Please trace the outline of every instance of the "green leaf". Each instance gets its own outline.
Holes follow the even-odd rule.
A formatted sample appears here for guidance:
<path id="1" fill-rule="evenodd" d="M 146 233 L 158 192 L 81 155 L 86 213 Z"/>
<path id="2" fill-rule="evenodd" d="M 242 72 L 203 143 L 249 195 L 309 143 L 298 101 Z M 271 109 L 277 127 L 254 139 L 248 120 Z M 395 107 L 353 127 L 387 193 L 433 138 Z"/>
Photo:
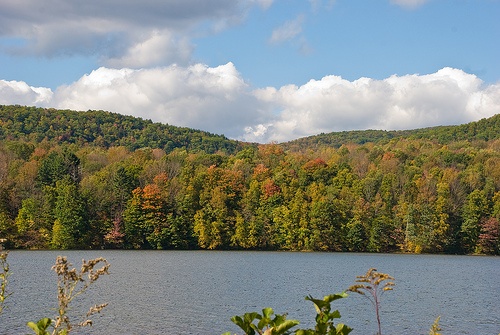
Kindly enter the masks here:
<path id="1" fill-rule="evenodd" d="M 244 318 L 245 322 L 251 323 L 252 322 L 256 319 L 260 319 L 262 317 L 256 312 L 252 312 L 250 313 L 246 313 L 244 314 Z"/>
<path id="2" fill-rule="evenodd" d="M 295 332 L 295 335 L 314 335 L 316 334 L 313 330 L 307 329 L 300 329 Z"/>
<path id="3" fill-rule="evenodd" d="M 341 293 L 329 295 L 324 297 L 324 301 L 327 302 L 331 302 L 340 299 L 348 297 L 348 294 L 344 292 Z"/>
<path id="4" fill-rule="evenodd" d="M 251 322 L 253 321 L 254 317 L 252 317 L 252 314 L 257 314 L 255 313 L 247 313 L 244 315 L 244 319 L 243 319 L 239 316 L 233 316 L 230 320 L 242 329 L 245 333 L 246 334 L 250 335 L 254 335 L 255 333 L 251 326 Z"/>
<path id="5" fill-rule="evenodd" d="M 306 296 L 305 299 L 311 301 L 315 306 L 315 307 L 317 314 L 320 314 L 322 311 L 323 307 L 327 305 L 323 300 L 316 299 L 311 296 Z"/>
<path id="6" fill-rule="evenodd" d="M 339 311 L 337 310 L 335 310 L 335 311 L 329 314 L 329 317 L 330 319 L 341 318 L 341 315 Z"/>
<path id="7" fill-rule="evenodd" d="M 240 316 L 233 316 L 232 318 L 231 316 L 231 321 L 237 325 L 241 327 L 240 325 L 244 324 L 243 323 L 243 321 Z"/>
<path id="8" fill-rule="evenodd" d="M 29 321 L 31 322 L 27 322 L 27 326 L 31 328 L 33 330 L 38 334 L 38 328 L 37 324 L 34 324 L 36 323 Z"/>
<path id="9" fill-rule="evenodd" d="M 277 314 L 274 319 L 273 318 L 272 324 L 276 326 L 277 325 L 279 325 L 283 323 L 284 321 L 285 323 L 286 318 L 286 314 L 284 315 Z"/>
<path id="10" fill-rule="evenodd" d="M 30 328 L 34 331 L 36 335 L 46 335 L 50 334 L 46 331 L 52 322 L 53 321 L 49 318 L 41 318 L 36 324 L 33 322 L 28 322 L 27 325 Z"/>
<path id="11" fill-rule="evenodd" d="M 270 319 L 273 314 L 274 314 L 274 310 L 272 308 L 268 307 L 262 310 L 263 314 L 263 317 L 268 318 Z"/>
<path id="12" fill-rule="evenodd" d="M 268 307 L 263 309 L 262 308 L 262 313 L 263 313 L 257 326 L 258 329 L 261 330 L 266 326 L 267 326 L 271 325 L 272 319 L 271 321 L 271 317 L 274 313 L 274 311 L 272 308 Z"/>
<path id="13" fill-rule="evenodd" d="M 285 332 L 299 324 L 299 321 L 297 320 L 284 320 L 284 322 L 283 322 L 276 327 L 276 334 L 284 334 Z"/>
<path id="14" fill-rule="evenodd" d="M 348 326 L 344 324 L 339 323 L 336 327 L 337 334 L 346 335 L 348 335 L 353 329 Z"/>
<path id="15" fill-rule="evenodd" d="M 269 318 L 262 318 L 258 323 L 256 327 L 257 327 L 258 330 L 262 330 L 264 327 L 269 325 L 271 321 Z"/>

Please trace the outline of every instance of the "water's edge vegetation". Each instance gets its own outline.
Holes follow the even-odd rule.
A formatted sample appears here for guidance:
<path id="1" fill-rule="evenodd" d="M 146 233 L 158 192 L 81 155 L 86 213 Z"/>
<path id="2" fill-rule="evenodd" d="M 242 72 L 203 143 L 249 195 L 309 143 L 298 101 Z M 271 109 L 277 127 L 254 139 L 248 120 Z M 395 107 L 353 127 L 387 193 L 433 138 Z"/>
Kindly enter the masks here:
<path id="1" fill-rule="evenodd" d="M 152 249 L 308 250 L 325 251 L 500 254 L 500 115 L 465 125 L 396 132 L 371 131 L 324 134 L 287 143 L 259 145 L 234 141 L 221 136 L 100 111 L 79 112 L 18 106 L 0 106 L 0 236 L 7 248 L 42 249 L 98 249 L 105 248 Z"/>

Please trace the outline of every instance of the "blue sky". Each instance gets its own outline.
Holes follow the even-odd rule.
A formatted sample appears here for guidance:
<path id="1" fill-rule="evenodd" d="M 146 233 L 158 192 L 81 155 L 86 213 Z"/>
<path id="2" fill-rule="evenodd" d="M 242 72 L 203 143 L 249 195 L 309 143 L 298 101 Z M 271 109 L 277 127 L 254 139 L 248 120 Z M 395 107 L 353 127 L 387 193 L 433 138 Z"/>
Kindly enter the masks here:
<path id="1" fill-rule="evenodd" d="M 318 79 L 330 74 L 339 75 L 349 80 L 354 80 L 363 77 L 382 79 L 394 74 L 432 73 L 446 66 L 462 69 L 469 73 L 474 73 L 490 83 L 500 80 L 500 43 L 495 43 L 500 37 L 500 1 L 434 1 L 413 9 L 395 5 L 389 1 L 365 0 L 335 1 L 330 7 L 325 2 L 315 10 L 309 1 L 287 1 L 275 2 L 267 11 L 255 10 L 251 11 L 247 20 L 241 25 L 210 38 L 197 40 L 196 57 L 212 66 L 232 61 L 247 79 L 257 86 L 296 84 L 300 85 L 313 78 Z M 269 43 L 271 32 L 278 27 L 294 21 L 300 21 L 301 30 L 294 38 L 275 43 Z M 303 46 L 309 50 L 302 51 Z"/>
<path id="2" fill-rule="evenodd" d="M 155 121 L 206 130 L 236 139 L 261 142 L 284 141 L 325 132 L 359 129 L 406 129 L 448 124 L 461 124 L 500 113 L 500 0 L 270 0 L 144 0 L 90 0 L 80 3 L 67 0 L 0 0 L 0 103 L 31 105 L 81 110 L 100 109 L 151 119 Z"/>

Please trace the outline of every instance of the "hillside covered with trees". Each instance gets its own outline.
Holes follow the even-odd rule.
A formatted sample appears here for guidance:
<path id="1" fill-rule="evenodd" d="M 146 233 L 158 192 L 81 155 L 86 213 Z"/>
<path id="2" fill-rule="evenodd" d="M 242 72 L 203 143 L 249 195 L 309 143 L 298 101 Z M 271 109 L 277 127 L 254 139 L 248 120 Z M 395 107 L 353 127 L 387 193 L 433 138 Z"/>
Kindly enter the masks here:
<path id="1" fill-rule="evenodd" d="M 54 145 L 65 144 L 89 145 L 108 148 L 115 146 L 122 146 L 132 151 L 143 147 L 158 148 L 169 152 L 176 148 L 181 148 L 191 151 L 203 151 L 209 153 L 221 152 L 228 153 L 234 153 L 241 149 L 242 143 L 228 139 L 224 136 L 212 134 L 207 132 L 157 123 L 130 116 L 102 111 L 92 111 L 82 112 L 19 106 L 8 106 L 0 105 L 0 140 L 8 140 L 38 143 L 44 141 Z"/>
<path id="2" fill-rule="evenodd" d="M 78 112 L 17 106 L 0 106 L 0 238 L 7 238 L 7 247 L 16 248 L 249 249 L 389 252 L 472 253 L 499 254 L 500 186 L 500 115 L 465 125 L 398 132 L 371 131 L 324 134 L 282 144 L 257 145 L 232 141 L 224 137 L 101 111 Z"/>
<path id="3" fill-rule="evenodd" d="M 368 142 L 381 143 L 397 138 L 418 139 L 429 139 L 442 144 L 459 141 L 472 141 L 481 140 L 486 141 L 493 140 L 498 138 L 498 129 L 500 129 L 500 116 L 498 114 L 491 118 L 456 126 L 441 126 L 414 130 L 394 131 L 375 130 L 353 131 L 348 131 L 317 135 L 299 139 L 283 144 L 288 149 L 308 147 L 309 148 L 317 148 L 325 145 L 339 147 L 346 143 L 364 144 Z"/>

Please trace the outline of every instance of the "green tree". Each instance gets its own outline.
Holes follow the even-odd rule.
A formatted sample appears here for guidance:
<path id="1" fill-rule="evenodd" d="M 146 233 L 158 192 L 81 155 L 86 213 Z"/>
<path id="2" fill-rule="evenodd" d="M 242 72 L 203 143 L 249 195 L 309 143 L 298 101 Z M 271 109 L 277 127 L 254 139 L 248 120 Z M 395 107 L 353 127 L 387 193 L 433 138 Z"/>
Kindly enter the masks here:
<path id="1" fill-rule="evenodd" d="M 470 253 L 475 251 L 481 230 L 481 219 L 488 215 L 488 202 L 483 190 L 475 190 L 470 193 L 463 208 L 463 221 L 461 229 L 462 245 L 465 252 Z"/>
<path id="2" fill-rule="evenodd" d="M 241 209 L 237 216 L 235 232 L 233 236 L 233 243 L 237 246 L 245 248 L 254 248 L 267 249 L 276 247 L 273 243 L 273 237 L 275 234 L 275 227 L 273 219 L 273 211 L 281 205 L 283 201 L 283 196 L 281 188 L 271 177 L 271 171 L 259 163 L 255 168 L 248 187 L 241 201 Z"/>
<path id="3" fill-rule="evenodd" d="M 14 222 L 4 210 L 3 212 L 0 208 L 0 239 L 5 239 L 6 241 L 3 245 L 8 248 L 14 246 L 14 243 L 17 239 L 18 233 L 15 225 Z"/>
<path id="4" fill-rule="evenodd" d="M 211 193 L 210 199 L 206 205 L 195 214 L 194 221 L 194 232 L 198 238 L 198 243 L 200 247 L 210 249 L 215 249 L 224 247 L 229 245 L 230 231 L 228 209 L 226 205 L 226 195 L 220 187 L 216 187 Z"/>
<path id="5" fill-rule="evenodd" d="M 310 208 L 308 216 L 310 221 L 311 233 L 310 244 L 313 250 L 334 251 L 341 251 L 345 249 L 345 243 L 344 228 L 347 224 L 348 216 L 347 210 L 342 199 L 337 198 L 333 198 L 329 195 L 326 187 L 322 184 L 313 183 L 309 188 L 308 193 L 311 197 Z"/>
<path id="6" fill-rule="evenodd" d="M 51 186 L 55 186 L 56 182 L 67 176 L 75 183 L 79 183 L 81 179 L 80 160 L 75 154 L 66 149 L 61 152 L 53 151 L 42 160 L 37 175 L 37 181 L 42 185 Z"/>
<path id="7" fill-rule="evenodd" d="M 143 190 L 139 187 L 132 192 L 132 196 L 129 200 L 123 214 L 124 227 L 125 233 L 125 240 L 127 246 L 135 249 L 148 248 L 147 238 L 148 232 L 146 229 L 145 217 L 142 204 Z"/>
<path id="8" fill-rule="evenodd" d="M 52 226 L 46 224 L 46 221 L 41 218 L 40 213 L 44 210 L 38 200 L 33 198 L 27 198 L 22 201 L 22 205 L 15 220 L 15 223 L 20 236 L 20 246 L 27 248 L 46 248 L 49 246 L 51 238 Z"/>
<path id="9" fill-rule="evenodd" d="M 191 232 L 189 224 L 187 224 L 186 219 L 178 214 L 183 210 L 176 205 L 176 196 L 175 192 L 172 188 L 171 182 L 165 174 L 159 174 L 154 178 L 153 183 L 147 185 L 143 188 L 138 188 L 132 192 L 132 197 L 129 201 L 123 215 L 125 230 L 125 236 L 129 247 L 138 248 L 152 248 L 156 249 L 179 248 L 185 248 L 191 243 L 189 240 Z"/>
<path id="10" fill-rule="evenodd" d="M 66 249 L 83 248 L 87 247 L 88 238 L 87 233 L 89 229 L 88 220 L 86 216 L 87 211 L 85 201 L 80 194 L 78 187 L 69 176 L 57 182 L 55 189 L 57 195 L 55 203 L 54 215 L 55 219 L 53 230 L 52 243 L 52 247 L 58 249 Z"/>
<path id="11" fill-rule="evenodd" d="M 138 173 L 137 169 L 131 166 L 119 166 L 116 171 L 112 177 L 112 188 L 115 195 L 116 201 L 117 211 L 121 212 L 125 206 L 128 200 L 131 196 L 133 190 L 139 186 Z"/>
<path id="12" fill-rule="evenodd" d="M 363 252 L 367 251 L 369 231 L 370 214 L 369 209 L 370 205 L 364 198 L 360 197 L 353 203 L 352 212 L 352 216 L 347 223 L 345 229 L 345 240 L 347 250 L 352 251 L 359 252 Z"/>
<path id="13" fill-rule="evenodd" d="M 273 221 L 276 227 L 275 243 L 280 249 L 289 250 L 311 250 L 310 240 L 311 238 L 311 232 L 308 215 L 309 213 L 309 202 L 307 201 L 305 193 L 299 189 L 296 193 L 295 197 L 288 203 L 276 208 L 273 213 Z"/>

